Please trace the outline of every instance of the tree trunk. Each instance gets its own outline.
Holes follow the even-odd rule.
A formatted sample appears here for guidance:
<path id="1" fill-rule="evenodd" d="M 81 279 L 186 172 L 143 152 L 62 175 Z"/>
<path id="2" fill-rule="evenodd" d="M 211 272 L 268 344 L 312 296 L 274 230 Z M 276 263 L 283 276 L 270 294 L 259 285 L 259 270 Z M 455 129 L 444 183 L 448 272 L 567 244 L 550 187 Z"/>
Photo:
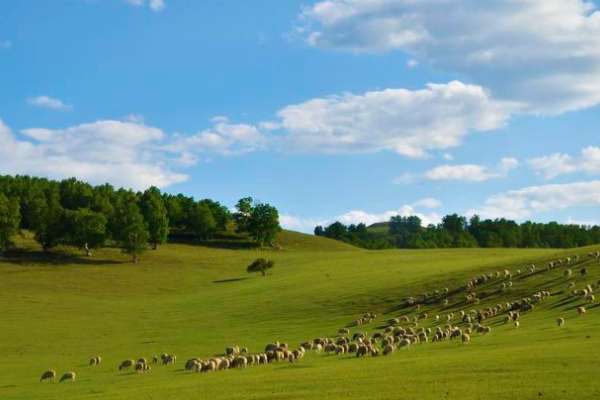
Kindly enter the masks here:
<path id="1" fill-rule="evenodd" d="M 152 250 L 157 250 L 158 246 L 158 244 L 156 243 L 152 243 L 151 248 L 152 246 Z"/>
<path id="2" fill-rule="evenodd" d="M 87 243 L 85 245 L 85 249 L 86 255 L 87 257 L 91 257 L 92 254 L 90 249 Z"/>
<path id="3" fill-rule="evenodd" d="M 132 253 L 133 263 L 137 264 L 138 262 L 138 257 L 137 252 L 134 252 Z"/>

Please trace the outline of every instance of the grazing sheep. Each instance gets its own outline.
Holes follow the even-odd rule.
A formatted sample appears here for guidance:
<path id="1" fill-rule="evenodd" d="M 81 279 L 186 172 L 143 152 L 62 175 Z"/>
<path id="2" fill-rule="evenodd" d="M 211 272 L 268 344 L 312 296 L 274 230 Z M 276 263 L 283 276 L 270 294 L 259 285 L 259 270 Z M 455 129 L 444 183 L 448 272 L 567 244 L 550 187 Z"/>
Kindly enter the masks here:
<path id="1" fill-rule="evenodd" d="M 583 277 L 584 276 L 587 274 L 587 270 L 586 268 L 582 268 L 580 271 L 580 273 Z"/>
<path id="2" fill-rule="evenodd" d="M 49 379 L 53 381 L 55 381 L 56 377 L 56 372 L 53 370 L 49 370 L 45 372 L 44 372 L 41 377 L 40 382 L 42 382 Z"/>
<path id="3" fill-rule="evenodd" d="M 152 363 L 156 365 L 157 364 L 158 364 L 159 357 L 157 356 L 153 356 L 152 361 Z"/>
<path id="4" fill-rule="evenodd" d="M 405 338 L 401 340 L 400 341 L 398 344 L 398 348 L 409 348 L 411 344 L 411 341 L 408 339 Z"/>
<path id="5" fill-rule="evenodd" d="M 589 304 L 590 303 L 591 303 L 595 301 L 595 296 L 593 294 L 589 294 L 585 297 Z"/>
<path id="6" fill-rule="evenodd" d="M 248 354 L 248 348 L 244 347 L 240 349 L 240 354 Z"/>
<path id="7" fill-rule="evenodd" d="M 138 358 L 138 363 L 148 364 L 147 363 L 147 362 L 146 358 L 140 358 L 139 360 Z"/>
<path id="8" fill-rule="evenodd" d="M 134 366 L 135 363 L 134 360 L 130 359 L 122 362 L 119 367 L 119 370 L 128 369 Z"/>
<path id="9" fill-rule="evenodd" d="M 368 348 L 365 346 L 359 346 L 359 347 L 356 353 L 356 357 L 362 357 L 367 355 L 368 353 Z"/>
<path id="10" fill-rule="evenodd" d="M 520 324 L 520 322 L 518 321 L 514 321 L 514 326 L 515 328 L 519 328 Z"/>
<path id="11" fill-rule="evenodd" d="M 174 364 L 176 360 L 176 355 L 169 355 L 163 359 L 163 365 L 167 365 Z"/>
<path id="12" fill-rule="evenodd" d="M 349 329 L 343 328 L 338 330 L 338 334 L 341 336 L 349 335 L 350 333 Z"/>
<path id="13" fill-rule="evenodd" d="M 138 373 L 142 373 L 146 372 L 150 370 L 150 368 L 146 363 L 138 362 L 135 365 L 135 372 Z"/>
<path id="14" fill-rule="evenodd" d="M 570 277 L 572 275 L 572 271 L 569 269 L 565 269 L 563 273 L 565 275 L 563 276 Z"/>
<path id="15" fill-rule="evenodd" d="M 68 373 L 63 374 L 59 382 L 70 381 L 76 381 L 76 376 L 75 372 L 66 372 Z"/>
<path id="16" fill-rule="evenodd" d="M 396 348 L 392 345 L 388 345 L 384 347 L 383 351 L 383 355 L 387 355 L 386 356 L 394 353 L 395 349 Z"/>
<path id="17" fill-rule="evenodd" d="M 97 365 L 97 361 L 98 361 L 96 357 L 91 359 L 90 360 L 89 365 L 92 366 Z"/>
<path id="18" fill-rule="evenodd" d="M 470 342 L 470 335 L 467 333 L 463 333 L 461 337 L 461 341 L 466 344 Z"/>
<path id="19" fill-rule="evenodd" d="M 586 314 L 587 312 L 585 308 L 586 307 L 581 306 L 577 308 L 578 313 L 580 316 Z"/>
<path id="20" fill-rule="evenodd" d="M 247 368 L 248 362 L 247 364 L 247 359 L 243 357 L 236 357 L 233 362 L 232 364 L 232 368 L 241 369 L 239 368 L 243 369 Z"/>
<path id="21" fill-rule="evenodd" d="M 565 323 L 565 322 L 564 318 L 561 317 L 557 319 L 557 324 L 559 327 L 563 327 Z"/>

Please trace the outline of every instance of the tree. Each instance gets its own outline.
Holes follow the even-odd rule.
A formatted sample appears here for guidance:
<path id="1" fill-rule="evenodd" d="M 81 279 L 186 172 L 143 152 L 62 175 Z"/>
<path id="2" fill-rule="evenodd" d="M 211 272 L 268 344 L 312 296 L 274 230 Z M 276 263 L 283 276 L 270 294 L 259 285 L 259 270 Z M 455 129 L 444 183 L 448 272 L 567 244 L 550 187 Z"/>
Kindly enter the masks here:
<path id="1" fill-rule="evenodd" d="M 65 220 L 65 211 L 60 203 L 60 199 L 57 188 L 52 188 L 46 195 L 46 202 L 41 201 L 38 208 L 36 210 L 36 214 L 34 218 L 34 225 L 35 239 L 42 247 L 45 252 L 65 241 L 67 232 Z"/>
<path id="2" fill-rule="evenodd" d="M 252 197 L 247 197 L 239 200 L 235 207 L 236 211 L 233 216 L 234 221 L 236 225 L 236 231 L 239 233 L 247 233 L 249 229 L 248 227 L 253 210 L 253 203 L 254 201 Z"/>
<path id="3" fill-rule="evenodd" d="M 92 249 L 96 249 L 102 246 L 106 240 L 107 232 L 106 228 L 107 220 L 105 216 L 85 208 L 74 211 L 67 210 L 66 215 L 69 239 L 68 242 L 81 250 L 84 250 L 89 258 L 92 254 Z"/>
<path id="4" fill-rule="evenodd" d="M 272 245 L 278 234 L 281 230 L 279 219 L 278 210 L 268 204 L 259 203 L 254 206 L 249 220 L 247 226 L 247 231 L 250 235 L 259 245 L 263 246 L 267 244 Z"/>
<path id="5" fill-rule="evenodd" d="M 192 210 L 189 216 L 189 222 L 188 220 L 189 227 L 194 233 L 205 239 L 212 235 L 216 229 L 217 225 L 211 210 L 206 203 L 198 203 Z"/>
<path id="6" fill-rule="evenodd" d="M 149 241 L 153 250 L 157 249 L 159 245 L 166 244 L 169 232 L 169 221 L 167 215 L 167 209 L 165 205 L 159 189 L 154 187 L 152 187 L 145 191 L 142 197 L 142 212 L 148 228 L 149 234 Z"/>
<path id="7" fill-rule="evenodd" d="M 324 236 L 324 228 L 320 225 L 318 226 L 316 226 L 314 230 L 314 234 L 317 236 Z"/>
<path id="8" fill-rule="evenodd" d="M 251 265 L 247 267 L 247 272 L 250 273 L 255 273 L 259 272 L 264 276 L 266 275 L 266 271 L 274 267 L 274 261 L 268 260 L 262 258 L 258 258 L 260 259 L 255 260 Z"/>
<path id="9" fill-rule="evenodd" d="M 139 254 L 147 250 L 147 246 L 149 238 L 149 234 L 143 217 L 138 206 L 136 197 L 132 194 L 120 199 L 116 210 L 115 223 L 115 238 L 122 247 L 124 252 L 131 255 L 133 263 L 138 263 L 139 259 Z"/>
<path id="10" fill-rule="evenodd" d="M 18 199 L 14 198 L 9 199 L 0 191 L 0 256 L 2 256 L 5 250 L 14 247 L 14 243 L 11 238 L 18 233 L 20 225 L 21 219 Z"/>

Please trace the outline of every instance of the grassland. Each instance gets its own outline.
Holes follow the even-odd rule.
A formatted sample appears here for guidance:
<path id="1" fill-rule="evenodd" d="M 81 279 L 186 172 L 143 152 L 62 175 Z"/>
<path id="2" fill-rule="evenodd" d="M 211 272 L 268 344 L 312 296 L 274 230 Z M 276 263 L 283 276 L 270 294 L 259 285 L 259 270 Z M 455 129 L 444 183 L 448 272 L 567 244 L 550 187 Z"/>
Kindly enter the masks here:
<path id="1" fill-rule="evenodd" d="M 600 264 L 587 261 L 588 248 L 568 251 L 499 249 L 366 251 L 322 238 L 287 232 L 282 233 L 282 251 L 172 244 L 146 254 L 140 265 L 133 265 L 118 249 L 106 248 L 88 259 L 63 254 L 53 260 L 41 254 L 28 236 L 18 243 L 26 252 L 0 262 L 0 400 L 62 399 L 351 399 L 578 399 L 600 398 L 600 308 L 588 307 L 588 316 L 578 317 L 575 309 L 582 301 L 565 297 L 566 283 L 571 279 L 579 286 L 600 280 Z M 579 253 L 583 260 L 576 269 L 587 266 L 588 276 L 563 277 L 561 268 L 514 280 L 514 286 L 507 293 L 491 295 L 477 307 L 481 308 L 528 295 L 543 288 L 555 294 L 522 319 L 519 330 L 501 323 L 501 317 L 491 320 L 492 335 L 474 337 L 468 345 L 452 342 L 418 345 L 389 357 L 365 358 L 308 354 L 300 364 L 274 364 L 207 374 L 184 372 L 183 360 L 192 357 L 206 358 L 223 353 L 225 346 L 239 344 L 260 352 L 270 341 L 285 341 L 295 346 L 314 337 L 332 336 L 364 312 L 375 311 L 380 315 L 375 323 L 360 327 L 360 331 L 379 332 L 387 319 L 407 313 L 398 307 L 406 297 L 446 286 L 455 288 L 477 274 L 507 268 L 513 271 L 530 263 L 544 266 L 547 261 Z M 120 360 L 151 356 L 165 352 L 179 355 L 178 365 L 154 368 L 150 374 L 139 375 L 117 370 Z M 247 275 L 244 268 L 258 256 L 276 260 L 276 268 L 265 277 Z M 39 383 L 40 374 L 51 367 L 60 373 L 71 370 L 78 373 L 77 383 Z M 436 315 L 467 308 L 456 297 L 445 310 L 438 306 L 427 306 L 423 311 Z M 89 358 L 99 355 L 105 360 L 99 367 L 88 367 Z M 559 315 L 567 319 L 565 328 L 555 326 Z M 493 292 L 494 283 L 477 289 Z M 435 326 L 430 320 L 423 326 Z"/>

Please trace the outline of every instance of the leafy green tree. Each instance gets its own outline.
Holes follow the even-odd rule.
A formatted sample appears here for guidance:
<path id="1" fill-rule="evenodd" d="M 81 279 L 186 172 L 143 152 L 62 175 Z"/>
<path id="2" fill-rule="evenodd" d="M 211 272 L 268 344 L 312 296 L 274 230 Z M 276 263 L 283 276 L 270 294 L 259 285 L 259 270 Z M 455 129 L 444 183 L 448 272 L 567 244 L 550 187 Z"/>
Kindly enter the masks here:
<path id="1" fill-rule="evenodd" d="M 66 216 L 68 229 L 69 243 L 75 246 L 79 249 L 85 251 L 89 258 L 92 254 L 92 250 L 99 248 L 105 243 L 107 235 L 106 227 L 107 221 L 105 216 L 85 208 L 74 211 L 66 210 Z"/>
<path id="2" fill-rule="evenodd" d="M 14 247 L 14 243 L 11 238 L 17 234 L 18 235 L 21 219 L 18 199 L 14 198 L 9 199 L 0 191 L 0 256 L 4 255 L 4 251 Z"/>
<path id="3" fill-rule="evenodd" d="M 206 239 L 215 232 L 217 225 L 211 210 L 209 206 L 205 203 L 198 203 L 194 208 L 190 214 L 189 219 L 189 227 L 193 232 L 201 237 L 201 238 Z"/>
<path id="4" fill-rule="evenodd" d="M 256 273 L 260 272 L 263 276 L 265 276 L 268 269 L 272 269 L 274 266 L 274 261 L 263 259 L 265 258 L 260 258 L 256 260 L 251 264 L 251 265 L 247 267 L 247 272 L 250 273 Z"/>
<path id="5" fill-rule="evenodd" d="M 236 231 L 239 233 L 248 233 L 249 229 L 250 220 L 253 212 L 253 203 L 254 201 L 252 197 L 247 197 L 239 200 L 235 207 L 236 211 L 233 216 L 233 219 L 236 225 Z"/>
<path id="6" fill-rule="evenodd" d="M 61 243 L 65 242 L 67 230 L 65 216 L 65 211 L 60 202 L 58 189 L 54 188 L 46 194 L 47 198 L 45 203 L 41 202 L 36 210 L 37 214 L 34 219 L 34 227 L 35 239 L 42 247 L 45 252 L 57 246 Z"/>
<path id="7" fill-rule="evenodd" d="M 316 227 L 315 226 L 314 233 L 317 236 L 324 236 L 324 230 L 323 226 L 320 226 L 320 225 Z"/>
<path id="8" fill-rule="evenodd" d="M 114 237 L 122 247 L 124 252 L 131 255 L 134 263 L 139 263 L 139 255 L 147 250 L 147 246 L 149 239 L 149 234 L 142 214 L 137 204 L 137 198 L 132 194 L 121 199 L 116 209 L 116 216 L 115 220 L 116 224 Z"/>
<path id="9" fill-rule="evenodd" d="M 268 244 L 272 245 L 278 234 L 281 230 L 278 211 L 275 207 L 268 205 L 270 204 L 259 203 L 253 207 L 250 218 L 247 225 L 247 232 L 259 245 L 263 246 Z"/>
<path id="10" fill-rule="evenodd" d="M 149 241 L 152 249 L 156 250 L 159 245 L 166 244 L 169 232 L 169 221 L 167 215 L 167 210 L 160 192 L 158 188 L 153 187 L 145 191 L 142 197 L 142 212 L 148 227 L 149 235 Z"/>

